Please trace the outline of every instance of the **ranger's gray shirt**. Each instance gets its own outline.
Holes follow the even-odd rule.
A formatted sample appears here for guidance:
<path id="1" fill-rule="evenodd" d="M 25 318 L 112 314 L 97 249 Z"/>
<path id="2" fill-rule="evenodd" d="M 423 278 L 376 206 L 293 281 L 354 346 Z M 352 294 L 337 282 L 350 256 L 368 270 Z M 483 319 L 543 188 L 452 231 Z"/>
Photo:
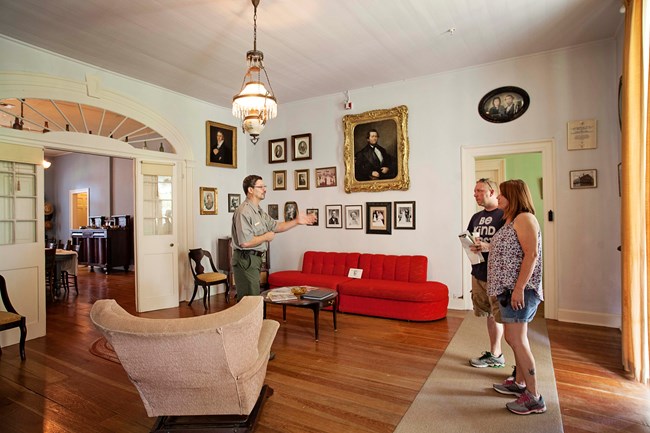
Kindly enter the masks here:
<path id="1" fill-rule="evenodd" d="M 250 242 L 256 236 L 260 236 L 269 231 L 274 231 L 277 227 L 278 222 L 269 216 L 260 206 L 256 206 L 247 198 L 235 211 L 233 218 L 232 228 L 231 232 L 233 247 L 240 250 L 253 250 L 263 252 L 268 249 L 268 242 L 263 242 L 258 246 L 251 248 L 243 248 L 240 244 Z"/>

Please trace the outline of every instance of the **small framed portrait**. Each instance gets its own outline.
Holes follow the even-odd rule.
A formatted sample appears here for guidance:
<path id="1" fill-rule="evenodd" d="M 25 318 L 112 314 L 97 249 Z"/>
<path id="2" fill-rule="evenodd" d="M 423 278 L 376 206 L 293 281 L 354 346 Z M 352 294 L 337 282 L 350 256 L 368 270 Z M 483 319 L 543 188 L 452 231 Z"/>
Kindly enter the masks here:
<path id="1" fill-rule="evenodd" d="M 325 205 L 326 223 L 326 228 L 342 228 L 342 205 Z"/>
<path id="2" fill-rule="evenodd" d="M 210 121 L 206 121 L 206 165 L 213 166 L 231 168 L 237 168 L 237 128 L 232 126 Z"/>
<path id="3" fill-rule="evenodd" d="M 217 195 L 218 196 L 217 188 L 204 187 L 200 187 L 200 215 L 218 215 Z"/>
<path id="4" fill-rule="evenodd" d="M 570 188 L 574 189 L 597 188 L 597 169 L 588 169 L 586 170 L 578 170 L 570 171 Z"/>
<path id="5" fill-rule="evenodd" d="M 345 205 L 345 229 L 363 229 L 362 205 Z"/>
<path id="6" fill-rule="evenodd" d="M 366 234 L 391 234 L 391 202 L 366 202 Z"/>
<path id="7" fill-rule="evenodd" d="M 409 147 L 407 131 L 408 108 L 403 105 L 394 108 L 375 110 L 353 115 L 344 115 L 343 120 L 344 132 L 345 192 L 353 192 L 366 191 L 373 192 L 389 190 L 408 190 L 410 184 L 408 167 Z"/>
<path id="8" fill-rule="evenodd" d="M 239 194 L 233 194 L 229 193 L 228 196 L 228 211 L 229 213 L 233 213 L 241 203 L 241 195 Z"/>
<path id="9" fill-rule="evenodd" d="M 294 201 L 289 201 L 285 203 L 284 208 L 284 220 L 286 221 L 290 221 L 296 218 L 298 214 L 299 210 L 297 203 Z"/>
<path id="10" fill-rule="evenodd" d="M 278 171 L 273 171 L 273 190 L 286 190 L 286 181 L 287 171 L 285 170 L 280 170 Z"/>
<path id="11" fill-rule="evenodd" d="M 268 207 L 268 211 L 267 211 L 270 217 L 277 221 L 279 217 L 279 208 L 278 204 L 269 204 Z"/>
<path id="12" fill-rule="evenodd" d="M 317 188 L 326 187 L 333 187 L 337 186 L 337 182 L 336 167 L 328 167 L 324 168 L 315 168 L 315 180 Z"/>
<path id="13" fill-rule="evenodd" d="M 415 201 L 401 201 L 397 202 L 394 202 L 394 229 L 415 229 Z"/>
<path id="14" fill-rule="evenodd" d="M 316 219 L 312 226 L 318 226 L 319 224 L 319 209 L 313 208 L 309 209 L 306 209 L 306 213 L 307 215 L 311 215 L 311 214 L 315 215 Z"/>
<path id="15" fill-rule="evenodd" d="M 286 147 L 287 141 L 285 137 L 281 139 L 268 140 L 268 159 L 269 163 L 276 163 L 287 162 Z"/>
<path id="16" fill-rule="evenodd" d="M 484 95 L 479 102 L 478 109 L 478 113 L 484 120 L 494 123 L 506 123 L 521 117 L 527 110 L 530 104 L 530 98 L 527 92 L 519 87 L 511 86 L 505 86 L 493 90 Z"/>
<path id="17" fill-rule="evenodd" d="M 295 190 L 309 190 L 309 169 L 303 169 L 299 170 L 295 170 L 294 175 L 295 179 L 294 180 Z"/>
<path id="18" fill-rule="evenodd" d="M 292 160 L 307 160 L 312 159 L 312 133 L 304 133 L 306 134 L 294 135 L 291 137 L 292 143 Z"/>

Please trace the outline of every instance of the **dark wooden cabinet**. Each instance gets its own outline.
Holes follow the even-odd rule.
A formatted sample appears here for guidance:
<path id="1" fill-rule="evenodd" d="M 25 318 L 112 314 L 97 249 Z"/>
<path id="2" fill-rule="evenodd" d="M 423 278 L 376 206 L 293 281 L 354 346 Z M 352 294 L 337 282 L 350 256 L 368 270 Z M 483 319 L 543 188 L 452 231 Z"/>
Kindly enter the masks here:
<path id="1" fill-rule="evenodd" d="M 232 269 L 232 242 L 230 237 L 226 237 L 224 238 L 219 238 L 217 248 L 218 248 L 217 255 L 217 266 L 220 271 L 224 272 L 228 275 L 230 287 L 235 288 L 234 276 Z M 260 276 L 260 284 L 262 289 L 268 289 L 268 277 L 270 269 L 270 245 L 263 257 L 262 266 Z"/>
<path id="2" fill-rule="evenodd" d="M 96 266 L 101 268 L 108 273 L 112 269 L 118 267 L 123 267 L 127 272 L 133 260 L 133 234 L 129 216 L 119 216 L 123 225 L 104 228 L 92 228 L 73 230 L 71 234 L 73 245 L 80 245 L 78 261 L 79 265 L 86 265 L 91 267 L 91 271 Z"/>

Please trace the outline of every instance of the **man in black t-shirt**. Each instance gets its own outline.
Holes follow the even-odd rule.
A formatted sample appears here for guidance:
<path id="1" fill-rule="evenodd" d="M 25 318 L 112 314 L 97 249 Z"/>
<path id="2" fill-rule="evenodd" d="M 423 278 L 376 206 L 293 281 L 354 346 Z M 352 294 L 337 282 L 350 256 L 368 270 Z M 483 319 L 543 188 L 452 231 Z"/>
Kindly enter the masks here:
<path id="1" fill-rule="evenodd" d="M 472 266 L 472 299 L 474 314 L 479 317 L 483 316 L 487 317 L 487 328 L 490 341 L 490 351 L 483 352 L 480 357 L 470 359 L 470 364 L 476 368 L 491 367 L 505 367 L 505 360 L 501 348 L 501 341 L 503 334 L 503 325 L 494 318 L 499 312 L 498 301 L 487 294 L 487 267 L 488 253 L 482 251 L 484 262 Z M 503 211 L 497 207 L 497 197 L 496 184 L 489 179 L 483 178 L 477 181 L 474 190 L 474 197 L 478 205 L 485 208 L 473 216 L 470 221 L 467 230 L 474 235 L 478 234 L 481 241 L 489 243 L 491 238 L 504 224 Z"/>

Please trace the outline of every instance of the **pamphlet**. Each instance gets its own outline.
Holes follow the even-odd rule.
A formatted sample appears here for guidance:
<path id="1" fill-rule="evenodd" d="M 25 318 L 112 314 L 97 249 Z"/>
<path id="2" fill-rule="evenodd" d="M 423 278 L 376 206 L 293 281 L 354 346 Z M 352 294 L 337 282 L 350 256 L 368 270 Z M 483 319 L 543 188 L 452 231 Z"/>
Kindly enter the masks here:
<path id="1" fill-rule="evenodd" d="M 278 292 L 277 290 L 273 290 L 267 293 L 267 295 L 268 299 L 274 302 L 281 301 L 290 300 L 294 300 L 297 298 L 296 297 L 293 293 L 289 292 L 281 292 L 283 291 Z"/>
<path id="2" fill-rule="evenodd" d="M 362 277 L 363 270 L 362 269 L 354 268 L 350 268 L 348 273 L 348 277 L 352 278 L 359 279 Z"/>
<path id="3" fill-rule="evenodd" d="M 485 261 L 482 254 L 474 252 L 469 248 L 475 243 L 475 239 L 469 231 L 466 230 L 459 235 L 459 239 L 464 250 L 466 254 L 472 265 L 482 263 Z"/>

